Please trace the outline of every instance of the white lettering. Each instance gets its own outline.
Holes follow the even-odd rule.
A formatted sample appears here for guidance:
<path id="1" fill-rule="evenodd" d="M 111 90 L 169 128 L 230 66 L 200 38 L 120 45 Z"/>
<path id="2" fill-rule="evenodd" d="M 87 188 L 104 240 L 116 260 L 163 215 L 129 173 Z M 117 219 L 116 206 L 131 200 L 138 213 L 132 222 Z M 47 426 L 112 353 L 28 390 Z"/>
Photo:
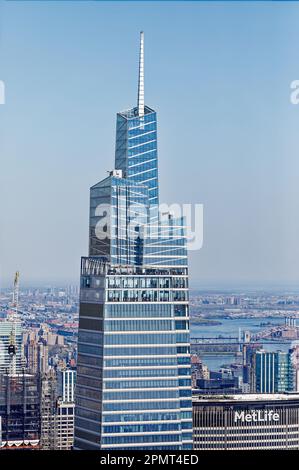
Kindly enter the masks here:
<path id="1" fill-rule="evenodd" d="M 266 422 L 279 421 L 280 417 L 279 413 L 275 412 L 272 410 L 250 410 L 250 412 L 246 413 L 245 414 L 245 411 L 238 412 L 240 411 L 235 411 L 234 416 L 234 420 L 235 424 L 238 421 L 250 423 L 251 422 Z"/>

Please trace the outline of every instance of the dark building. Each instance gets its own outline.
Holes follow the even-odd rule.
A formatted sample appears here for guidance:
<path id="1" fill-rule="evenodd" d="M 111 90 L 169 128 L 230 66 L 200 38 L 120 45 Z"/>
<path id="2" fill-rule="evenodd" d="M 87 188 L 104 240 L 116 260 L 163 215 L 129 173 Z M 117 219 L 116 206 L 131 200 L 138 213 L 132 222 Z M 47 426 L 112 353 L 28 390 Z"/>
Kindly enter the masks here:
<path id="1" fill-rule="evenodd" d="M 2 423 L 2 448 L 8 447 L 25 448 L 35 448 L 39 447 L 40 433 L 40 384 L 38 376 L 24 373 L 15 375 L 4 374 L 0 375 L 0 415 Z"/>
<path id="2" fill-rule="evenodd" d="M 193 389 L 193 393 L 200 394 L 214 394 L 241 393 L 242 391 L 239 384 L 239 377 L 218 377 L 220 378 L 202 379 L 197 379 L 196 384 L 197 388 Z"/>

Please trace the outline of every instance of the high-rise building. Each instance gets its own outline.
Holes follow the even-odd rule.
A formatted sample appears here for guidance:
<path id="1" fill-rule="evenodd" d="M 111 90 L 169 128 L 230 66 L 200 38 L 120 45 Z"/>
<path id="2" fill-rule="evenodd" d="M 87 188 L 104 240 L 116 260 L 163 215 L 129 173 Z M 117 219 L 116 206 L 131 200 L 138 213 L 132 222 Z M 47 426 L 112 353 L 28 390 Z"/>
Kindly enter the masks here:
<path id="1" fill-rule="evenodd" d="M 37 344 L 35 340 L 30 340 L 24 344 L 24 352 L 26 360 L 28 370 L 32 373 L 37 373 L 37 349 L 36 344 Z"/>
<path id="2" fill-rule="evenodd" d="M 58 393 L 59 397 L 57 404 L 55 420 L 56 436 L 55 445 L 57 450 L 68 450 L 72 449 L 74 441 L 74 417 L 75 407 L 74 398 L 76 378 L 76 371 L 72 369 L 65 369 L 63 370 L 58 370 L 57 373 Z"/>
<path id="3" fill-rule="evenodd" d="M 74 402 L 64 402 L 58 399 L 55 420 L 55 431 L 56 435 L 55 440 L 55 450 L 71 450 L 73 445 L 74 435 L 74 412 L 75 406 Z"/>
<path id="4" fill-rule="evenodd" d="M 76 378 L 76 371 L 72 369 L 66 369 L 62 370 L 58 370 L 57 372 L 58 394 L 60 398 L 63 403 L 70 403 L 74 402 L 74 397 Z"/>
<path id="5" fill-rule="evenodd" d="M 254 355 L 255 388 L 257 393 L 276 393 L 288 391 L 293 391 L 293 367 L 290 353 L 281 351 L 270 352 L 263 350 L 257 350 Z"/>
<path id="6" fill-rule="evenodd" d="M 41 392 L 40 379 L 37 374 L 28 373 L 26 369 L 26 362 L 23 353 L 23 346 L 22 342 L 23 336 L 22 325 L 16 313 L 10 313 L 10 320 L 6 321 L 0 322 L 0 390 L 1 444 L 1 448 L 5 449 L 13 447 L 30 449 L 39 447 L 40 441 L 41 417 L 40 409 L 41 401 L 40 390 Z M 18 297 L 18 288 L 14 293 L 14 304 L 17 313 Z M 15 283 L 18 281 L 18 273 L 16 273 Z"/>
<path id="7" fill-rule="evenodd" d="M 29 339 L 24 345 L 24 352 L 27 364 L 28 371 L 31 373 L 40 373 L 42 374 L 48 372 L 48 347 L 46 343 L 41 340 L 36 342 L 36 339 Z"/>
<path id="8" fill-rule="evenodd" d="M 57 447 L 57 433 L 56 426 L 57 404 L 57 380 L 55 371 L 52 368 L 48 373 L 42 374 L 41 379 L 41 399 L 40 403 L 41 415 L 41 428 L 40 445 L 41 449 L 46 450 L 55 450 Z"/>
<path id="9" fill-rule="evenodd" d="M 56 374 L 55 369 L 50 369 L 48 373 L 41 376 L 41 429 L 40 448 L 43 450 L 69 450 L 73 447 L 74 433 L 74 414 L 75 404 L 73 400 L 75 371 L 70 370 L 60 371 Z"/>
<path id="10" fill-rule="evenodd" d="M 14 343 L 15 351 L 15 373 L 21 373 L 24 367 L 24 364 L 22 348 L 22 329 L 21 322 L 17 321 L 16 322 L 7 320 L 8 321 L 0 321 L 0 373 L 3 374 L 7 373 L 11 365 L 11 356 L 9 352 L 9 348 L 12 343 Z"/>
<path id="11" fill-rule="evenodd" d="M 294 391 L 299 391 L 299 345 L 295 344 L 291 350 L 290 348 L 291 360 L 293 368 L 293 379 Z"/>
<path id="12" fill-rule="evenodd" d="M 48 346 L 45 341 L 40 340 L 37 345 L 37 369 L 39 373 L 44 374 L 42 373 L 47 373 L 49 368 L 48 361 L 49 363 L 49 353 Z"/>
<path id="13" fill-rule="evenodd" d="M 156 112 L 144 104 L 144 70 L 143 33 L 141 33 L 139 71 L 138 103 L 136 107 L 117 114 L 115 168 L 108 177 L 91 188 L 90 197 L 89 257 L 81 258 L 81 278 L 76 397 L 75 442 L 74 447 L 78 449 L 192 449 L 192 417 L 188 290 L 188 268 L 184 219 L 175 219 L 170 213 L 162 220 L 158 210 L 159 196 L 158 189 Z"/>
<path id="14" fill-rule="evenodd" d="M 144 40 L 143 33 L 141 33 L 140 42 L 139 72 L 138 83 L 138 98 L 137 107 L 121 112 L 117 114 L 116 133 L 115 168 L 122 170 L 124 176 L 132 182 L 144 185 L 148 188 L 149 194 L 149 199 L 150 217 L 152 221 L 158 221 L 158 208 L 159 202 L 158 179 L 157 131 L 157 120 L 156 111 L 145 105 L 144 98 Z"/>
<path id="15" fill-rule="evenodd" d="M 40 411 L 40 383 L 37 375 L 29 374 L 24 372 L 21 374 L 0 374 L 0 414 L 2 425 L 2 448 L 9 448 L 15 447 L 20 448 L 35 448 L 39 446 L 40 440 L 40 426 L 41 422 Z"/>

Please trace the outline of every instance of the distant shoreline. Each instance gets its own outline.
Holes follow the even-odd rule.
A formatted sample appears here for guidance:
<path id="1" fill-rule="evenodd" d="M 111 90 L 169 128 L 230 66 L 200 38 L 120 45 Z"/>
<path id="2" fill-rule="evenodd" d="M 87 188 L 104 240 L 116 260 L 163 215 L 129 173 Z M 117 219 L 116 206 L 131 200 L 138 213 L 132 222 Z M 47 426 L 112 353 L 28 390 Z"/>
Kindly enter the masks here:
<path id="1" fill-rule="evenodd" d="M 221 325 L 222 323 L 221 321 L 215 320 L 209 320 L 202 318 L 191 317 L 190 320 L 191 324 L 197 324 L 205 326 L 214 326 Z"/>

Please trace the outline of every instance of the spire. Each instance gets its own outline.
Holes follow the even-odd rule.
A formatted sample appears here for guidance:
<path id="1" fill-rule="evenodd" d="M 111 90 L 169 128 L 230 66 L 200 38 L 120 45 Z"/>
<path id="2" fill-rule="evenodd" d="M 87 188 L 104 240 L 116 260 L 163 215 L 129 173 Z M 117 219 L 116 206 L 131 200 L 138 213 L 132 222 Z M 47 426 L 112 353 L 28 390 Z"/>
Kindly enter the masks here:
<path id="1" fill-rule="evenodd" d="M 144 34 L 142 30 L 140 33 L 140 43 L 139 64 L 139 69 L 138 90 L 138 101 L 137 99 L 138 115 L 140 117 L 144 116 Z"/>

